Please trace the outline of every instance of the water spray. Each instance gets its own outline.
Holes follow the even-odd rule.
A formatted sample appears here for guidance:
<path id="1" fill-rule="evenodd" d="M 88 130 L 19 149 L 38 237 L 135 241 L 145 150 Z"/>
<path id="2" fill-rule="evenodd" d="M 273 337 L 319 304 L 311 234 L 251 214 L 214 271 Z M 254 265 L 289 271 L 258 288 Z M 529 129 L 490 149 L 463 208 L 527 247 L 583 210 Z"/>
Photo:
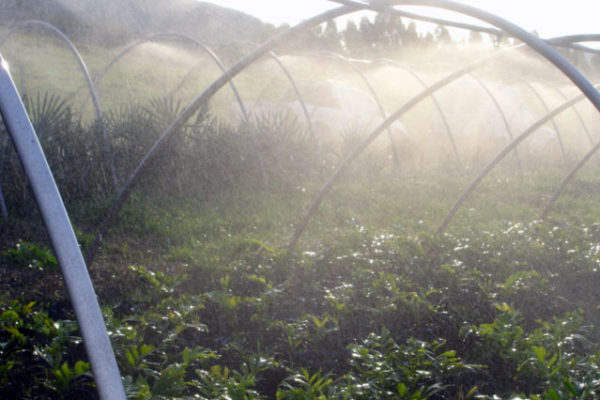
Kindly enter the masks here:
<path id="1" fill-rule="evenodd" d="M 437 234 L 442 234 L 458 210 L 470 196 L 482 181 L 499 163 L 504 157 L 525 139 L 541 127 L 547 122 L 557 115 L 569 109 L 578 102 L 585 99 L 585 94 L 580 94 L 556 108 L 544 116 L 532 125 L 520 135 L 518 136 L 484 167 L 472 181 L 464 191 L 444 218 L 437 230 Z M 577 165 L 572 171 L 578 171 Z M 591 155 L 595 151 L 596 147 L 592 149 Z M 595 86 L 600 88 L 600 85 Z M 584 157 L 585 161 L 588 159 Z"/>
<path id="2" fill-rule="evenodd" d="M 429 0 L 425 1 L 413 0 L 402 0 L 385 2 L 384 6 L 372 4 L 359 3 L 351 0 L 331 0 L 357 10 L 366 7 L 377 12 L 383 12 L 393 10 L 392 5 L 419 5 L 446 9 L 470 16 L 484 21 L 496 26 L 508 34 L 517 38 L 533 49 L 549 61 L 573 82 L 593 104 L 596 109 L 600 112 L 600 94 L 577 69 L 559 54 L 547 43 L 514 24 L 495 15 L 476 8 L 445 0 Z M 288 252 L 294 249 L 301 235 L 322 201 L 342 174 L 350 164 L 386 127 L 430 93 L 442 87 L 475 68 L 485 62 L 481 60 L 464 69 L 456 72 L 436 83 L 427 90 L 416 96 L 393 114 L 360 143 L 355 148 L 338 166 L 327 182 L 314 199 L 309 208 L 297 227 L 288 245 Z M 437 232 L 442 232 L 447 224 L 446 218 Z"/>
<path id="3" fill-rule="evenodd" d="M 205 90 L 184 109 L 161 135 L 142 159 L 126 183 L 103 221 L 94 241 L 86 253 L 88 265 L 92 263 L 103 238 L 113 224 L 123 205 L 130 195 L 141 174 L 155 153 L 162 148 L 164 142 L 203 106 L 225 85 L 238 74 L 270 51 L 273 47 L 299 32 L 337 17 L 353 12 L 354 10 L 347 7 L 339 7 L 316 16 L 301 23 L 285 31 L 266 42 L 254 51 L 239 61 Z"/>
<path id="4" fill-rule="evenodd" d="M 97 300 L 87 268 L 61 197 L 31 122 L 8 70 L 8 66 L 0 56 L 0 113 L 11 137 L 33 192 L 61 269 L 62 274 L 81 332 L 101 400 L 125 400 L 125 393 L 112 347 L 108 335 L 100 307 Z"/>
<path id="5" fill-rule="evenodd" d="M 105 155 L 109 160 L 114 189 L 118 189 L 120 185 L 116 171 L 115 165 L 110 146 L 100 104 L 100 99 L 98 93 L 89 73 L 87 66 L 76 47 L 68 37 L 60 30 L 53 25 L 43 21 L 35 20 L 28 20 L 19 23 L 5 34 L 0 40 L 0 48 L 6 40 L 20 29 L 34 26 L 43 28 L 50 31 L 66 44 L 75 58 L 84 76 L 93 102 L 96 119 L 100 125 L 103 137 Z"/>
<path id="6" fill-rule="evenodd" d="M 441 119 L 447 134 L 450 142 L 457 162 L 460 167 L 463 168 L 463 164 L 460 155 L 454 136 L 442 107 L 441 106 L 434 93 L 432 93 L 430 97 Z M 379 59 L 375 61 L 386 64 L 402 70 L 410 74 L 423 88 L 423 89 L 427 89 L 428 86 L 425 82 L 416 72 L 409 68 L 393 60 L 387 59 Z"/>
<path id="7" fill-rule="evenodd" d="M 519 82 L 527 87 L 535 96 L 539 101 L 547 115 L 550 112 L 550 108 L 547 103 L 543 96 L 539 93 L 538 89 L 529 82 L 519 78 Z M 569 161 L 564 145 L 560 131 L 556 122 L 553 117 L 550 121 L 554 129 L 563 159 L 567 168 L 569 168 Z"/>

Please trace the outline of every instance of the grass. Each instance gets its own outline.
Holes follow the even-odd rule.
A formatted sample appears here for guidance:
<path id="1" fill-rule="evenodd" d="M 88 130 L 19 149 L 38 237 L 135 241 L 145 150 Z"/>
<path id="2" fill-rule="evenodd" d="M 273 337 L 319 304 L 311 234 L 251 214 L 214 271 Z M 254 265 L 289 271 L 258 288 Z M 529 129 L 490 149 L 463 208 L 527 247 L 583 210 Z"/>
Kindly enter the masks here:
<path id="1" fill-rule="evenodd" d="M 468 169 L 459 171 L 444 151 L 417 156 L 398 174 L 385 154 L 372 152 L 359 158 L 322 204 L 294 252 L 285 248 L 307 207 L 336 163 L 321 163 L 305 130 L 298 124 L 274 118 L 239 127 L 224 126 L 207 113 L 179 132 L 155 160 L 106 238 L 98 258 L 90 270 L 103 309 L 129 398 L 338 399 L 510 399 L 597 398 L 600 394 L 599 268 L 598 179 L 593 166 L 579 173 L 547 221 L 539 221 L 539 213 L 566 172 L 559 162 L 539 156 L 519 172 L 510 158 L 491 174 L 459 211 L 443 236 L 433 232 L 486 158 L 484 153 L 468 154 Z M 95 398 L 94 384 L 64 287 L 31 198 L 8 143 L 3 143 L 3 186 L 12 215 L 0 232 L 0 397 L 54 399 Z M 77 119 L 71 109 L 39 130 L 83 248 L 88 246 L 114 195 L 106 181 L 107 163 L 98 143 L 98 127 Z M 148 103 L 142 99 L 110 115 L 108 127 L 120 174 L 126 176 L 156 136 L 172 118 L 177 100 L 162 96 Z M 152 71 L 169 79 L 163 68 L 147 69 L 146 60 L 159 65 L 160 58 L 131 58 L 127 71 L 115 69 L 106 81 L 107 87 Z M 67 57 L 52 46 L 39 46 L 33 34 L 24 37 L 51 66 Z M 240 77 L 240 89 L 253 92 L 264 84 L 251 73 Z M 113 51 L 87 48 L 94 70 Z M 144 87 L 132 97 L 153 96 L 175 81 L 167 80 L 162 87 Z M 271 183 L 264 187 L 256 154 L 259 150 Z M 115 111 L 125 96 L 118 95 L 105 106 Z M 59 83 L 75 72 L 52 71 Z M 43 78 L 33 78 L 31 86 L 42 87 Z"/>
<path id="2" fill-rule="evenodd" d="M 188 199 L 135 197 L 112 232 L 92 273 L 105 312 L 130 398 L 143 398 L 199 395 L 211 398 L 238 393 L 241 398 L 424 398 L 545 398 L 579 396 L 592 399 L 599 390 L 596 384 L 598 303 L 596 291 L 599 231 L 594 216 L 577 207 L 564 208 L 547 223 L 536 221 L 537 197 L 546 191 L 553 174 L 532 172 L 487 184 L 442 238 L 432 234 L 438 219 L 459 187 L 446 176 L 380 180 L 358 175 L 341 183 L 311 228 L 297 253 L 287 255 L 283 249 L 293 224 L 309 197 L 310 186 L 299 196 L 276 188 L 227 193 L 199 203 Z M 45 289 L 6 296 L 2 307 L 2 326 L 39 333 L 19 343 L 14 330 L 6 330 L 2 339 L 21 350 L 6 353 L 13 366 L 2 374 L 7 389 L 20 390 L 16 373 L 26 367 L 24 356 L 35 348 L 44 354 L 62 354 L 64 362 L 51 364 L 36 358 L 29 362 L 53 376 L 33 375 L 51 398 L 92 393 L 84 355 L 72 352 L 70 342 L 57 331 L 44 331 L 40 321 L 63 321 L 71 315 L 68 307 L 50 312 L 49 292 L 57 284 L 54 269 L 40 261 L 34 274 L 18 273 L 30 259 L 48 259 L 32 246 L 3 254 L 3 274 Z M 578 204 L 581 200 L 577 189 L 563 198 L 563 204 Z M 31 384 L 29 393 L 42 393 L 40 387 Z M 511 187 L 510 195 L 496 196 Z"/>

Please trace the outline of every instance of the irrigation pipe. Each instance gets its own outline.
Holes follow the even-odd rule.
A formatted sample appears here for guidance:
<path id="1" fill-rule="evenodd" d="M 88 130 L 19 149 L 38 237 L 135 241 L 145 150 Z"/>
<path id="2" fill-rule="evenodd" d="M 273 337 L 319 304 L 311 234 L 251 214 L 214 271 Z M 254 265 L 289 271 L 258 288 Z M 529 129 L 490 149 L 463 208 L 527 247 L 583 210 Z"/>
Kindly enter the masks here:
<path id="1" fill-rule="evenodd" d="M 7 39 L 19 29 L 24 27 L 37 26 L 42 27 L 50 31 L 54 34 L 66 44 L 75 58 L 85 78 L 93 102 L 96 119 L 100 125 L 103 137 L 105 155 L 109 160 L 112 179 L 114 188 L 118 190 L 119 182 L 109 141 L 107 132 L 102 113 L 98 93 L 89 73 L 87 66 L 76 47 L 68 37 L 63 32 L 53 25 L 43 21 L 37 20 L 28 20 L 19 23 L 5 34 L 0 41 L 1 47 Z"/>
<path id="2" fill-rule="evenodd" d="M 484 33 L 500 38 L 507 36 L 506 32 L 498 29 L 471 24 L 453 21 L 427 16 L 401 10 L 395 9 L 388 9 L 387 11 L 399 16 L 414 20 L 426 22 L 466 30 Z M 558 39 L 551 39 L 545 40 L 553 45 L 590 53 L 600 54 L 600 50 L 578 45 L 574 43 L 585 41 L 599 41 L 598 35 L 590 34 L 588 35 L 581 35 L 565 36 Z M 335 0 L 327 0 L 334 3 L 350 5 L 350 2 L 346 3 Z M 355 6 L 360 3 L 352 2 Z M 416 3 L 413 5 L 425 5 Z"/>
<path id="3" fill-rule="evenodd" d="M 127 54 L 139 46 L 146 43 L 154 41 L 161 38 L 169 39 L 170 38 L 175 38 L 180 40 L 187 41 L 194 44 L 206 52 L 224 74 L 227 70 L 221 60 L 212 49 L 193 37 L 183 34 L 171 32 L 160 32 L 134 42 L 122 49 L 108 64 L 97 78 L 96 83 L 99 84 L 114 64 Z M 241 96 L 232 79 L 228 83 L 233 92 L 242 114 L 244 121 L 249 122 L 249 116 Z M 257 148 L 257 141 L 256 136 L 253 132 L 253 139 L 256 149 L 256 153 L 263 180 L 264 186 L 268 186 L 269 180 L 263 160 Z"/>
<path id="4" fill-rule="evenodd" d="M 0 113 L 11 137 L 28 179 L 55 252 L 74 311 L 80 328 L 101 400 L 118 400 L 126 398 L 119 371 L 100 308 L 81 252 L 63 202 L 32 125 L 28 117 L 23 104 L 8 70 L 8 66 L 0 56 Z"/>
<path id="5" fill-rule="evenodd" d="M 566 167 L 569 168 L 569 162 L 564 145 L 560 131 L 556 122 L 553 117 L 550 121 L 555 131 L 557 139 Z M 539 92 L 531 83 L 526 81 L 522 79 L 519 79 L 519 82 L 523 84 L 533 92 L 536 97 L 540 102 L 546 113 L 550 113 L 550 108 L 547 103 Z"/>
<path id="6" fill-rule="evenodd" d="M 583 75 L 549 45 L 521 28 L 499 17 L 476 8 L 445 0 L 404 0 L 400 1 L 388 2 L 389 5 L 418 5 L 448 9 L 483 20 L 498 27 L 510 35 L 515 36 L 543 56 L 565 74 L 584 94 L 600 112 L 600 95 L 592 85 L 587 81 Z M 456 75 L 460 76 L 482 63 L 484 61 L 480 61 L 443 79 L 415 97 L 393 114 L 360 143 L 355 148 L 338 166 L 325 185 L 317 195 L 295 231 L 288 245 L 288 251 L 294 250 L 298 240 L 323 199 L 331 189 L 341 174 L 349 166 L 350 162 L 360 154 L 387 126 L 431 92 L 451 82 Z M 381 7 L 371 4 L 367 5 L 349 0 L 331 0 L 357 10 L 367 7 L 374 11 L 383 12 L 391 9 L 388 7 Z"/>
<path id="7" fill-rule="evenodd" d="M 583 46 L 577 45 L 577 43 L 586 42 L 600 42 L 600 34 L 578 34 L 576 35 L 569 35 L 556 38 L 548 39 L 547 42 L 552 45 L 570 48 L 589 53 L 600 54 L 600 49 L 593 49 Z"/>
<path id="8" fill-rule="evenodd" d="M 273 51 L 269 51 L 268 54 L 271 59 L 273 59 L 278 66 L 282 71 L 291 85 L 299 102 L 309 128 L 309 132 L 317 150 L 317 154 L 321 154 L 320 146 L 312 120 L 311 115 L 308 111 L 307 105 L 301 92 L 293 75 L 277 54 Z M 260 44 L 248 41 L 242 41 L 238 44 L 244 44 L 250 46 L 254 49 L 258 48 Z M 267 89 L 270 86 L 268 84 L 263 91 Z M 263 95 L 261 94 L 259 98 Z"/>
<path id="9" fill-rule="evenodd" d="M 387 114 L 376 91 L 364 73 L 356 66 L 354 61 L 343 56 L 343 55 L 331 52 L 322 52 L 324 53 L 309 54 L 309 56 L 325 58 L 331 58 L 339 61 L 351 67 L 351 68 L 361 79 L 368 89 L 372 98 L 375 102 L 378 108 L 378 110 L 383 120 L 387 119 Z M 393 134 L 390 126 L 388 126 L 386 130 L 390 141 L 390 143 L 394 165 L 399 169 L 400 165 L 400 161 L 396 145 L 393 139 Z"/>
<path id="10" fill-rule="evenodd" d="M 481 86 L 481 88 L 485 91 L 492 101 L 496 108 L 500 114 L 504 124 L 510 143 L 514 138 L 514 136 L 511 128 L 505 113 L 504 112 L 497 99 L 487 85 L 479 78 L 473 74 L 468 74 L 472 79 Z M 520 157 L 516 147 L 514 150 L 517 162 L 517 165 L 520 170 L 522 170 L 522 165 Z"/>
<path id="11" fill-rule="evenodd" d="M 1 183 L 0 181 L 0 208 L 1 214 L 6 223 L 7 220 L 8 222 L 8 211 L 4 195 L 2 190 Z"/>
<path id="12" fill-rule="evenodd" d="M 441 118 L 455 155 L 458 165 L 463 169 L 463 165 L 454 136 L 451 130 L 445 114 L 436 96 L 432 93 L 430 97 Z M 388 64 L 394 67 L 402 70 L 408 73 L 425 89 L 428 87 L 424 80 L 413 70 L 393 60 L 389 59 L 378 59 L 376 61 Z"/>
<path id="13" fill-rule="evenodd" d="M 103 221 L 94 241 L 87 253 L 87 263 L 91 265 L 103 238 L 114 222 L 123 205 L 130 195 L 141 174 L 155 153 L 162 148 L 164 142 L 204 105 L 225 85 L 234 77 L 254 62 L 270 51 L 274 46 L 295 34 L 303 30 L 354 11 L 355 10 L 347 7 L 340 7 L 321 14 L 302 22 L 267 41 L 254 51 L 239 61 L 224 74 L 210 85 L 183 110 L 155 142 L 140 162 L 126 183 Z"/>
<path id="14" fill-rule="evenodd" d="M 576 103 L 585 99 L 585 94 L 580 94 L 551 111 L 532 125 L 525 131 L 517 137 L 507 146 L 490 162 L 481 170 L 464 191 L 444 218 L 436 233 L 441 234 L 445 229 L 463 203 L 467 200 L 480 183 L 494 168 L 505 156 L 527 137 L 541 127 L 552 118 L 570 108 Z"/>
<path id="15" fill-rule="evenodd" d="M 8 210 L 5 199 L 2 189 L 2 174 L 4 163 L 4 152 L 3 152 L 1 153 L 0 154 L 0 211 L 5 222 L 8 221 Z M 6 150 L 7 146 L 1 146 Z M 2 123 L 3 125 L 3 122 L 0 117 L 1 124 Z"/>
<path id="16" fill-rule="evenodd" d="M 165 140 L 182 125 L 224 85 L 236 75 L 267 52 L 276 44 L 284 40 L 295 33 L 309 27 L 352 12 L 368 8 L 377 11 L 381 8 L 345 0 L 335 0 L 347 6 L 331 10 L 305 21 L 273 38 L 234 65 L 229 71 L 214 82 L 199 96 L 186 107 L 154 144 L 138 165 L 120 193 L 103 222 L 94 241 L 87 254 L 89 263 L 93 260 L 103 238 L 114 221 L 122 206 L 129 196 L 139 177 L 146 165 Z M 562 71 L 580 88 L 600 111 L 600 96 L 596 91 L 579 72 L 548 45 L 517 26 L 495 16 L 476 9 L 451 2 L 439 1 L 431 1 L 426 4 L 455 10 L 478 17 L 498 26 L 522 40 L 544 56 Z M 353 152 L 337 167 L 334 175 L 322 190 L 315 201 L 316 205 L 311 208 L 296 231 L 289 247 L 292 248 L 324 196 L 350 162 L 344 162 L 352 159 L 362 152 L 363 148 L 359 148 Z M 398 115 L 394 114 L 385 121 L 357 147 L 367 146 L 384 129 L 402 114 L 402 110 Z M 406 4 L 416 4 L 407 0 Z"/>
<path id="17" fill-rule="evenodd" d="M 316 135 L 313 123 L 310 114 L 308 110 L 304 99 L 292 74 L 279 57 L 272 51 L 270 51 L 269 55 L 277 64 L 284 73 L 286 77 L 290 82 L 295 93 L 301 105 L 302 110 L 308 125 L 311 136 L 315 144 L 317 150 L 317 154 L 320 154 L 320 147 L 318 139 Z"/>
<path id="18" fill-rule="evenodd" d="M 594 142 L 590 131 L 581 114 L 575 105 L 574 107 L 573 105 L 572 109 L 575 114 L 587 137 L 592 147 L 593 145 L 594 147 Z M 561 89 L 556 88 L 555 91 L 559 94 L 563 101 L 566 101 L 569 97 L 560 90 Z"/>
<path id="19" fill-rule="evenodd" d="M 223 74 L 227 71 L 222 61 L 211 48 L 193 37 L 183 34 L 172 32 L 159 32 L 146 37 L 130 44 L 120 51 L 109 63 L 103 70 L 96 79 L 96 84 L 99 84 L 115 63 L 132 50 L 141 45 L 149 42 L 153 42 L 164 37 L 164 39 L 174 38 L 192 43 L 206 52 L 215 63 Z M 229 81 L 229 85 L 235 97 L 244 118 L 244 120 L 248 121 L 248 116 L 246 108 L 241 96 L 236 86 L 233 81 Z"/>
<path id="20" fill-rule="evenodd" d="M 572 168 L 556 190 L 544 209 L 541 215 L 541 219 L 545 219 L 555 203 L 558 198 L 564 191 L 569 182 L 573 179 L 575 175 L 587 162 L 600 148 L 600 141 L 597 144 L 593 146 L 591 150 Z"/>
<path id="21" fill-rule="evenodd" d="M 485 27 L 481 26 L 442 19 L 399 10 L 393 10 L 393 14 L 410 19 L 451 27 L 466 30 L 489 34 L 493 36 L 500 37 L 506 36 L 506 34 L 501 30 L 489 27 Z"/>
<path id="22" fill-rule="evenodd" d="M 353 160 L 357 157 L 390 125 L 408 111 L 435 92 L 451 83 L 477 68 L 496 59 L 498 56 L 503 55 L 515 47 L 500 51 L 492 55 L 479 60 L 465 67 L 450 74 L 431 85 L 411 99 L 393 113 L 352 150 L 338 165 L 335 170 L 326 183 L 315 197 L 297 227 L 287 246 L 288 251 L 292 251 L 296 246 L 299 239 L 324 198 L 330 191 L 341 175 L 349 166 Z M 516 47 L 522 47 L 525 45 L 520 45 Z"/>

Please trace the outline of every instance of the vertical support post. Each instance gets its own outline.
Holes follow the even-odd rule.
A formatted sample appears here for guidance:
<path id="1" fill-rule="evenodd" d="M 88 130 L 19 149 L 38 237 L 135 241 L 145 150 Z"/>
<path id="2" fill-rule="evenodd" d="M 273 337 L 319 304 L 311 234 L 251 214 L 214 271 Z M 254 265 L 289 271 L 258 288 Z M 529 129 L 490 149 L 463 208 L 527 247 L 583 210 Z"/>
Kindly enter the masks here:
<path id="1" fill-rule="evenodd" d="M 7 64 L 0 55 L 0 113 L 14 144 L 30 184 L 57 257 L 69 296 L 77 318 L 101 400 L 125 400 L 126 396 L 112 347 L 107 332 L 103 317 L 82 255 L 62 199 L 48 165 L 33 127 L 27 115 L 23 104 L 9 73 Z"/>

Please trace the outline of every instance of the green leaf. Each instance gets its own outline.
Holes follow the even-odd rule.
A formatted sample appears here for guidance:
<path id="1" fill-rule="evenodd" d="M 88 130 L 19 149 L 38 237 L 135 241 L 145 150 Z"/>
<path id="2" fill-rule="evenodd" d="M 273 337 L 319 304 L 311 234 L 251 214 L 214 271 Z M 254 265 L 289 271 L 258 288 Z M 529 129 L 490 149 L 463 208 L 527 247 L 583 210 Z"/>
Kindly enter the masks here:
<path id="1" fill-rule="evenodd" d="M 154 350 L 154 346 L 145 344 L 143 344 L 139 347 L 139 351 L 140 357 L 143 357 L 147 355 Z"/>
<path id="2" fill-rule="evenodd" d="M 7 310 L 1 313 L 0 320 L 5 323 L 14 322 L 21 320 L 20 319 L 19 314 L 16 312 L 12 310 Z"/>
<path id="3" fill-rule="evenodd" d="M 574 385 L 570 382 L 568 378 L 565 378 L 563 382 L 564 385 L 569 392 L 574 396 L 579 396 L 579 394 L 577 390 Z"/>
<path id="4" fill-rule="evenodd" d="M 563 400 L 561 396 L 553 389 L 550 389 L 549 393 L 548 391 L 547 393 L 548 397 L 552 400 Z"/>
<path id="5" fill-rule="evenodd" d="M 465 399 L 469 399 L 469 398 L 473 397 L 478 390 L 478 386 L 474 386 L 469 390 L 465 396 Z"/>
<path id="6" fill-rule="evenodd" d="M 511 307 L 506 303 L 501 303 L 503 304 L 494 304 L 495 308 L 502 312 L 508 312 L 512 311 Z"/>
<path id="7" fill-rule="evenodd" d="M 89 363 L 80 360 L 75 363 L 74 370 L 75 375 L 80 375 L 88 371 L 89 371 L 90 367 Z"/>
<path id="8" fill-rule="evenodd" d="M 401 396 L 405 396 L 406 394 L 407 388 L 405 384 L 403 383 L 399 383 L 396 388 L 397 389 L 397 393 Z"/>
<path id="9" fill-rule="evenodd" d="M 541 363 L 545 363 L 546 355 L 546 349 L 543 347 L 537 346 L 533 346 L 532 350 L 536 356 L 536 357 Z"/>

